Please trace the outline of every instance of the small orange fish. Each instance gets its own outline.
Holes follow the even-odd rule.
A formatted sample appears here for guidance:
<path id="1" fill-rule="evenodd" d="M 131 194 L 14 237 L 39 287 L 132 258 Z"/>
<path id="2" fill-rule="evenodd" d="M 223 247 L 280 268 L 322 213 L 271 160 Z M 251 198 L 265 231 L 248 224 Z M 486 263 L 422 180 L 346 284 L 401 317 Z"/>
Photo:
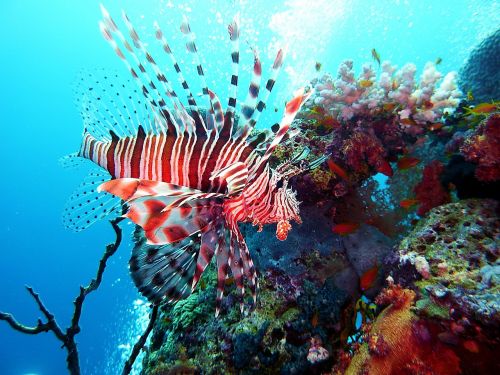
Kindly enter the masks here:
<path id="1" fill-rule="evenodd" d="M 443 123 L 436 123 L 429 125 L 428 128 L 430 131 L 435 131 L 440 129 L 444 126 Z"/>
<path id="2" fill-rule="evenodd" d="M 467 113 L 468 114 L 472 114 L 477 115 L 490 113 L 496 111 L 498 107 L 498 103 L 482 103 L 477 105 L 473 108 L 466 107 L 465 109 Z"/>
<path id="3" fill-rule="evenodd" d="M 376 167 L 377 172 L 381 173 L 389 177 L 392 177 L 393 175 L 393 171 L 391 165 L 386 160 L 382 160 L 379 164 L 377 168 Z"/>
<path id="4" fill-rule="evenodd" d="M 479 346 L 476 341 L 472 340 L 467 340 L 462 343 L 463 347 L 470 352 L 475 353 L 479 353 Z"/>
<path id="5" fill-rule="evenodd" d="M 376 280 L 378 275 L 379 267 L 376 263 L 374 266 L 363 273 L 363 274 L 360 278 L 360 288 L 362 291 L 366 291 L 367 289 L 371 288 Z"/>
<path id="6" fill-rule="evenodd" d="M 312 107 L 310 111 L 313 114 L 318 115 L 322 115 L 326 112 L 324 108 L 320 106 L 316 105 L 317 106 Z"/>
<path id="7" fill-rule="evenodd" d="M 373 81 L 364 79 L 359 81 L 358 82 L 359 86 L 362 88 L 368 88 L 372 86 L 373 85 Z"/>
<path id="8" fill-rule="evenodd" d="M 424 136 L 419 138 L 418 138 L 414 144 L 414 146 L 416 146 L 417 147 L 422 145 L 428 140 L 426 136 Z"/>
<path id="9" fill-rule="evenodd" d="M 392 82 L 392 90 L 396 90 L 399 86 L 399 82 L 395 79 L 393 79 Z"/>
<path id="10" fill-rule="evenodd" d="M 348 179 L 348 176 L 345 170 L 333 161 L 334 160 L 329 159 L 327 163 L 331 172 L 337 175 L 343 179 L 346 180 Z"/>
<path id="11" fill-rule="evenodd" d="M 360 225 L 357 223 L 343 223 L 339 224 L 335 224 L 332 229 L 333 232 L 339 235 L 348 235 L 354 232 L 358 229 Z"/>
<path id="12" fill-rule="evenodd" d="M 434 105 L 430 100 L 427 100 L 422 103 L 422 107 L 427 110 L 430 109 L 432 109 Z"/>
<path id="13" fill-rule="evenodd" d="M 404 125 L 413 126 L 418 126 L 416 122 L 413 119 L 409 118 L 403 118 L 405 119 L 400 119 L 400 121 L 399 122 Z"/>
<path id="14" fill-rule="evenodd" d="M 311 324 L 313 328 L 317 328 L 316 327 L 318 324 L 319 318 L 319 314 L 317 310 L 316 310 L 313 315 L 311 319 Z"/>
<path id="15" fill-rule="evenodd" d="M 383 109 L 386 111 L 390 112 L 394 110 L 397 106 L 397 103 L 386 103 L 383 105 Z"/>
<path id="16" fill-rule="evenodd" d="M 397 166 L 399 170 L 405 170 L 414 167 L 420 163 L 420 160 L 414 157 L 401 157 L 397 162 Z"/>
<path id="17" fill-rule="evenodd" d="M 318 126 L 322 126 L 328 130 L 332 130 L 340 127 L 340 123 L 334 118 L 331 116 L 327 116 L 318 122 Z"/>
<path id="18" fill-rule="evenodd" d="M 408 209 L 419 203 L 420 202 L 416 199 L 405 199 L 401 201 L 400 202 L 400 207 L 405 208 L 403 209 Z"/>

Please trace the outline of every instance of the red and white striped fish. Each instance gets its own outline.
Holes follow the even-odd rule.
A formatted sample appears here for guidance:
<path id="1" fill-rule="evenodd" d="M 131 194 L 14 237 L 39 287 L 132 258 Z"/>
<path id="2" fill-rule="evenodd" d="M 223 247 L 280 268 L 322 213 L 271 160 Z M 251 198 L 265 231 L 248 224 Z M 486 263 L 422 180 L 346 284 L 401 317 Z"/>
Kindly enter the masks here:
<path id="1" fill-rule="evenodd" d="M 232 73 L 228 104 L 225 113 L 217 96 L 207 88 L 194 37 L 186 18 L 181 26 L 181 32 L 185 34 L 187 51 L 193 54 L 208 110 L 200 110 L 159 25 L 155 23 L 156 38 L 169 58 L 187 97 L 188 108 L 184 107 L 167 77 L 148 51 L 125 13 L 122 17 L 128 32 L 122 33 L 107 11 L 102 7 L 101 32 L 132 75 L 133 89 L 128 83 L 118 84 L 114 77 L 105 76 L 98 79 L 92 75 L 85 80 L 95 80 L 82 94 L 81 103 L 85 128 L 80 151 L 67 160 L 87 159 L 98 165 L 105 173 L 92 173 L 70 200 L 64 215 L 66 226 L 75 230 L 82 230 L 109 213 L 118 211 L 143 229 L 148 245 L 134 249 L 130 263 L 132 276 L 141 293 L 152 302 L 175 301 L 191 294 L 211 259 L 215 256 L 218 276 L 216 315 L 219 311 L 225 280 L 231 270 L 243 304 L 245 278 L 255 300 L 257 286 L 256 271 L 238 223 L 249 222 L 261 228 L 264 224 L 277 223 L 277 237 L 284 241 L 293 221 L 300 223 L 299 206 L 295 193 L 287 187 L 289 178 L 305 170 L 289 162 L 272 169 L 268 159 L 277 145 L 282 141 L 301 106 L 312 93 L 301 90 L 286 106 L 284 115 L 275 133 L 250 136 L 273 87 L 284 57 L 282 49 L 278 52 L 263 94 L 259 101 L 261 65 L 258 55 L 254 50 L 254 69 L 247 97 L 237 117 L 236 111 L 239 58 L 239 26 L 237 16 L 228 28 L 232 49 Z"/>

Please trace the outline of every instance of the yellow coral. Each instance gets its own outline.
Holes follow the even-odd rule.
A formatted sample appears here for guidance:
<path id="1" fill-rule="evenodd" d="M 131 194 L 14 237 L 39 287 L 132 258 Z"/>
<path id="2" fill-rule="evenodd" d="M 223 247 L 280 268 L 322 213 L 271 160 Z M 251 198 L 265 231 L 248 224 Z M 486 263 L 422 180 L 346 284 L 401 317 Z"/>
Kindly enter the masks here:
<path id="1" fill-rule="evenodd" d="M 459 360 L 453 351 L 441 343 L 431 340 L 427 343 L 423 344 L 421 339 L 417 338 L 419 329 L 428 334 L 425 324 L 411 310 L 415 296 L 414 292 L 407 290 L 400 290 L 404 293 L 398 295 L 403 298 L 395 305 L 391 305 L 384 309 L 373 324 L 370 334 L 369 342 L 362 345 L 354 356 L 345 374 L 358 375 L 356 374 L 385 375 L 418 372 L 423 366 L 432 373 L 448 375 L 460 374 Z M 381 341 L 385 346 L 384 350 L 377 350 Z"/>
<path id="2" fill-rule="evenodd" d="M 323 170 L 319 168 L 317 168 L 311 172 L 311 177 L 315 184 L 322 190 L 327 190 L 329 182 L 333 175 L 331 172 Z"/>

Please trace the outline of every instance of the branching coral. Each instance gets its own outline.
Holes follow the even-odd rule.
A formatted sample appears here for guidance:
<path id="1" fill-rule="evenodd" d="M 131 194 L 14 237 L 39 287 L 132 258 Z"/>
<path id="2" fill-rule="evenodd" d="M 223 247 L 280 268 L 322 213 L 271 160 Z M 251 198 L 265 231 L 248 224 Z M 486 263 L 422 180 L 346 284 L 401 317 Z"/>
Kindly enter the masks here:
<path id="1" fill-rule="evenodd" d="M 456 72 L 449 72 L 437 86 L 442 77 L 441 73 L 437 71 L 435 64 L 431 62 L 427 63 L 418 83 L 416 81 L 416 66 L 412 64 L 407 64 L 398 70 L 387 61 L 382 62 L 381 73 L 377 82 L 376 73 L 370 64 L 365 64 L 359 77 L 356 79 L 352 60 L 347 60 L 340 65 L 336 79 L 327 74 L 312 83 L 316 93 L 314 99 L 314 105 L 321 106 L 339 120 L 349 121 L 355 117 L 373 117 L 383 111 L 388 112 L 394 111 L 402 124 L 409 124 L 403 120 L 411 118 L 416 124 L 422 125 L 439 120 L 444 113 L 453 111 L 458 104 L 461 93 L 456 84 Z"/>

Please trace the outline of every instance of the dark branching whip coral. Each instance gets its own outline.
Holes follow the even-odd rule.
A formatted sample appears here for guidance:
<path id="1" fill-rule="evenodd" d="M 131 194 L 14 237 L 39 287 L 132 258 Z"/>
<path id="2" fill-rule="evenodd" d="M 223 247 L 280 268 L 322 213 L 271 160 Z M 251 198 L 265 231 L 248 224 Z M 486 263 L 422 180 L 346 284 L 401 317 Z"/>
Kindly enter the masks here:
<path id="1" fill-rule="evenodd" d="M 6 321 L 13 329 L 26 334 L 37 334 L 52 331 L 58 340 L 62 342 L 62 348 L 65 348 L 67 352 L 67 367 L 71 375 L 78 375 L 81 373 L 79 360 L 79 354 L 75 337 L 80 331 L 79 323 L 84 302 L 87 295 L 99 288 L 109 258 L 114 255 L 120 245 L 122 238 L 122 231 L 118 224 L 124 219 L 120 217 L 110 221 L 116 236 L 114 242 L 107 245 L 104 253 L 99 263 L 98 269 L 95 278 L 85 287 L 81 286 L 79 294 L 74 301 L 74 310 L 70 326 L 63 330 L 52 313 L 47 308 L 37 292 L 35 292 L 32 287 L 26 285 L 26 288 L 37 304 L 39 309 L 45 317 L 46 321 L 39 319 L 36 326 L 27 326 L 18 322 L 12 314 L 6 313 L 0 311 L 0 320 Z M 125 375 L 129 374 L 138 355 L 145 344 L 148 336 L 152 329 L 158 313 L 158 305 L 153 305 L 148 326 L 142 335 L 135 344 L 129 358 L 124 365 L 122 374 Z"/>

